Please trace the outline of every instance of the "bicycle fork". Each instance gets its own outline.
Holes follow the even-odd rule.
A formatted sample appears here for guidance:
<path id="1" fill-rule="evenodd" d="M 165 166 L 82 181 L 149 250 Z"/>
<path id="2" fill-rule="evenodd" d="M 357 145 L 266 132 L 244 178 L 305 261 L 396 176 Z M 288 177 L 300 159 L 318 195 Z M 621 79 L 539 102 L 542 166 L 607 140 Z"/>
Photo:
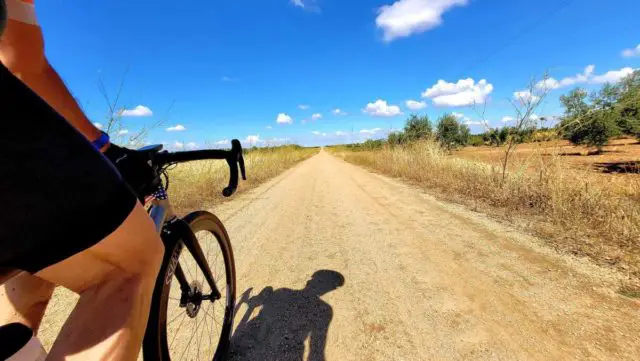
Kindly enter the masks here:
<path id="1" fill-rule="evenodd" d="M 170 257 L 169 264 L 164 281 L 166 285 L 170 284 L 174 275 L 180 286 L 181 294 L 179 305 L 182 308 L 186 308 L 187 314 L 192 318 L 196 316 L 200 308 L 202 301 L 208 300 L 211 302 L 218 300 L 222 297 L 198 240 L 193 232 L 187 223 L 181 219 L 175 217 L 164 225 L 161 235 L 166 248 L 174 250 Z M 210 287 L 211 293 L 207 294 L 202 293 L 203 289 L 202 285 L 195 280 L 190 283 L 187 279 L 178 258 L 185 246 L 194 259 L 198 268 L 202 271 L 205 280 Z"/>

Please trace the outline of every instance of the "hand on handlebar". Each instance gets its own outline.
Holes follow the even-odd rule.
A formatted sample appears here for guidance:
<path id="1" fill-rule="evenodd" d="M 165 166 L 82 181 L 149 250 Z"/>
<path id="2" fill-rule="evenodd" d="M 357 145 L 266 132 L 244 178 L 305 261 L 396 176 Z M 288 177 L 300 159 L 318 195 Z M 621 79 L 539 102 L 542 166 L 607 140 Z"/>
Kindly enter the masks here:
<path id="1" fill-rule="evenodd" d="M 145 158 L 140 154 L 137 151 L 115 145 L 116 144 L 110 144 L 108 149 L 103 153 L 115 166 L 125 181 L 132 189 L 140 201 L 143 202 L 145 197 L 156 190 L 159 185 L 159 180 L 154 171 Z"/>

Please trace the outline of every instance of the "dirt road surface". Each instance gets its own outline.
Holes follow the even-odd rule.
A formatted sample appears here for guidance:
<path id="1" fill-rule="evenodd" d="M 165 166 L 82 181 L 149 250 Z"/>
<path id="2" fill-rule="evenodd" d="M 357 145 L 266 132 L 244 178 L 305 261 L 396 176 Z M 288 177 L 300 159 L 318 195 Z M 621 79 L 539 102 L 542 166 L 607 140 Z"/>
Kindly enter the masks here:
<path id="1" fill-rule="evenodd" d="M 523 235 L 507 226 L 454 205 L 443 203 L 412 187 L 343 162 L 323 151 L 269 182 L 215 209 L 229 230 L 236 256 L 238 295 L 251 300 L 252 309 L 242 302 L 237 311 L 232 360 L 537 360 L 640 360 L 640 303 L 614 293 L 621 276 L 583 261 L 556 254 L 542 246 L 540 241 Z M 49 338 L 71 304 L 66 293 L 60 293 L 47 315 L 42 334 Z"/>

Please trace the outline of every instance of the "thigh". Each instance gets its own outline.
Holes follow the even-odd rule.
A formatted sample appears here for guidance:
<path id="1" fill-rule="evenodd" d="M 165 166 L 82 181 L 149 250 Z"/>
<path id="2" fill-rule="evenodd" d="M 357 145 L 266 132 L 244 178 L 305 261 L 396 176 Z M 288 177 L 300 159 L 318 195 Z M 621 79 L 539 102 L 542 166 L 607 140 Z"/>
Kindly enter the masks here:
<path id="1" fill-rule="evenodd" d="M 138 202 L 131 213 L 117 229 L 104 239 L 93 246 L 58 263 L 39 271 L 35 275 L 40 278 L 80 293 L 87 289 L 113 277 L 125 277 L 129 275 L 138 275 L 157 270 L 162 259 L 164 250 L 162 242 L 155 230 L 154 224 L 142 206 Z"/>

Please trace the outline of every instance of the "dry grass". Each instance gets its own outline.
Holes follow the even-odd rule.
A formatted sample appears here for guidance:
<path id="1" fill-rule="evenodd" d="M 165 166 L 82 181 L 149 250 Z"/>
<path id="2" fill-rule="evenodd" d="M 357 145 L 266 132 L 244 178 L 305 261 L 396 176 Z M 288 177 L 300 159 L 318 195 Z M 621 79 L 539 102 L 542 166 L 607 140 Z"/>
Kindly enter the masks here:
<path id="1" fill-rule="evenodd" d="M 535 173 L 541 162 L 551 163 L 561 159 L 562 166 L 572 171 L 582 179 L 587 177 L 592 184 L 598 183 L 617 192 L 631 196 L 640 196 L 640 143 L 635 139 L 624 138 L 612 140 L 604 148 L 602 153 L 595 153 L 595 148 L 572 145 L 566 141 L 557 141 L 520 144 L 511 158 L 510 170 L 518 170 L 523 166 L 527 167 L 529 172 Z M 485 146 L 479 147 L 466 147 L 454 152 L 453 156 L 471 160 L 494 164 L 499 162 L 504 153 L 501 148 Z M 640 201 L 640 197 L 635 199 Z"/>
<path id="2" fill-rule="evenodd" d="M 228 185 L 229 171 L 225 161 L 211 161 L 207 160 L 180 164 L 169 171 L 170 186 L 169 192 L 173 205 L 178 213 L 184 213 L 199 209 L 206 209 L 223 200 L 222 189 Z M 246 152 L 244 156 L 246 165 L 247 181 L 240 181 L 238 193 L 248 190 L 264 182 L 317 153 L 319 148 L 304 148 L 293 146 L 288 147 L 266 148 L 257 149 Z"/>
<path id="3" fill-rule="evenodd" d="M 449 200 L 457 201 L 502 217 L 528 229 L 548 240 L 556 248 L 578 255 L 585 255 L 601 264 L 611 265 L 627 272 L 634 283 L 640 280 L 640 191 L 638 186 L 630 195 L 627 188 L 624 193 L 604 185 L 584 172 L 578 173 L 565 166 L 561 156 L 554 156 L 537 159 L 530 157 L 519 165 L 512 165 L 503 182 L 500 167 L 488 163 L 451 156 L 433 142 L 423 142 L 406 146 L 369 151 L 354 152 L 334 147 L 333 152 L 346 160 L 392 176 L 403 178 L 430 189 Z"/>

